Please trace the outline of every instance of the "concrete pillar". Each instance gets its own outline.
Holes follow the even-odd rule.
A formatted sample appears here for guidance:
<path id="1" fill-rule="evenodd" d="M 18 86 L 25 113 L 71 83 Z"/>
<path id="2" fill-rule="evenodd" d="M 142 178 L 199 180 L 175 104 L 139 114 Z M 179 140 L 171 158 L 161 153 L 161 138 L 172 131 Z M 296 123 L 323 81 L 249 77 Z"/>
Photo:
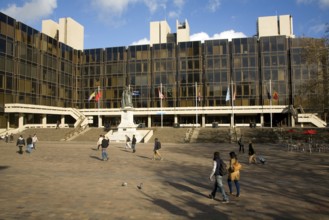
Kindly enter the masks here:
<path id="1" fill-rule="evenodd" d="M 98 116 L 98 126 L 99 128 L 103 127 L 102 117 L 100 116 Z"/>
<path id="2" fill-rule="evenodd" d="M 47 116 L 48 115 L 44 114 L 42 116 L 42 127 L 45 128 L 47 127 Z"/>
<path id="3" fill-rule="evenodd" d="M 291 118 L 291 127 L 295 127 L 295 120 L 293 116 L 292 114 L 290 118 Z"/>
<path id="4" fill-rule="evenodd" d="M 61 125 L 64 126 L 65 122 L 65 116 L 63 115 L 61 115 Z"/>
<path id="5" fill-rule="evenodd" d="M 176 114 L 174 117 L 174 123 L 178 123 L 178 116 Z"/>
<path id="6" fill-rule="evenodd" d="M 234 127 L 234 115 L 233 114 L 229 115 L 231 116 L 231 121 L 230 119 L 231 123 L 231 127 Z"/>
<path id="7" fill-rule="evenodd" d="M 203 129 L 206 125 L 205 124 L 205 115 L 203 113 L 202 118 L 202 123 L 201 127 L 203 127 Z"/>
<path id="8" fill-rule="evenodd" d="M 25 114 L 19 113 L 18 126 L 18 128 L 22 128 L 24 124 L 24 115 Z"/>
<path id="9" fill-rule="evenodd" d="M 147 127 L 150 128 L 151 128 L 152 124 L 151 116 L 149 114 L 148 116 L 148 122 Z"/>
<path id="10" fill-rule="evenodd" d="M 264 115 L 262 114 L 261 113 L 260 118 L 261 127 L 264 127 Z"/>

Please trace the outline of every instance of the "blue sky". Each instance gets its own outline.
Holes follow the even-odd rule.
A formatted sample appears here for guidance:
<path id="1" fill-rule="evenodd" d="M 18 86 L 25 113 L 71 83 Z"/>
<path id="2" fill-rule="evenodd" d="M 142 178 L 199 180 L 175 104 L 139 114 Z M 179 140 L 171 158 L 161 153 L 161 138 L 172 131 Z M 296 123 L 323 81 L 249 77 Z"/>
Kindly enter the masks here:
<path id="1" fill-rule="evenodd" d="M 57 22 L 63 17 L 70 17 L 84 26 L 85 36 L 85 49 L 127 46 L 134 44 L 147 44 L 149 40 L 149 23 L 166 19 L 170 26 L 172 34 L 176 32 L 176 20 L 181 22 L 187 19 L 190 26 L 191 40 L 202 40 L 218 38 L 250 37 L 256 34 L 256 24 L 257 18 L 262 16 L 285 15 L 289 14 L 293 16 L 293 31 L 296 36 L 318 37 L 323 37 L 326 23 L 329 23 L 329 0 L 0 0 L 0 11 L 36 29 L 41 31 L 41 21 L 45 19 L 51 19 Z"/>

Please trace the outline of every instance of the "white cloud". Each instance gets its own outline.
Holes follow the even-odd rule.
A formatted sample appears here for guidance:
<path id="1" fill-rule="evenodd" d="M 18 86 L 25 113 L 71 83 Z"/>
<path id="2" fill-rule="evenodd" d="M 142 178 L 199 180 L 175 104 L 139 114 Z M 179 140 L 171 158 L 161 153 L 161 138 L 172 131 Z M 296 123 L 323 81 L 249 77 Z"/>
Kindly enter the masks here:
<path id="1" fill-rule="evenodd" d="M 144 39 L 141 39 L 137 41 L 132 42 L 131 45 L 146 45 L 150 44 L 150 41 L 146 38 L 142 38 Z"/>
<path id="2" fill-rule="evenodd" d="M 168 13 L 168 17 L 171 18 L 178 18 L 179 17 L 179 13 L 175 11 L 171 11 Z"/>
<path id="3" fill-rule="evenodd" d="M 57 0 L 28 0 L 30 1 L 25 1 L 25 2 L 22 6 L 18 6 L 15 4 L 11 4 L 9 5 L 5 8 L 0 9 L 0 11 L 16 19 L 25 23 L 29 23 L 37 21 L 40 19 L 45 18 L 52 14 L 53 12 L 57 7 Z"/>
<path id="4" fill-rule="evenodd" d="M 209 0 L 207 6 L 207 7 L 211 12 L 215 12 L 220 6 L 221 3 L 220 0 Z"/>
<path id="5" fill-rule="evenodd" d="M 309 28 L 309 32 L 316 33 L 314 34 L 323 33 L 326 31 L 327 25 L 325 24 L 316 24 L 318 25 L 313 25 L 313 26 Z"/>
<path id="6" fill-rule="evenodd" d="M 222 39 L 228 39 L 230 42 L 232 39 L 233 38 L 242 38 L 247 37 L 244 33 L 240 32 L 236 32 L 233 30 L 228 30 L 220 33 L 217 33 L 210 37 L 207 33 L 203 32 L 197 33 L 190 36 L 190 40 L 193 41 L 199 41 L 204 42 L 205 40 Z"/>
<path id="7" fill-rule="evenodd" d="M 329 6 L 329 0 L 296 0 L 297 4 L 310 4 L 314 3 L 318 4 L 320 8 L 328 8 Z"/>
<path id="8" fill-rule="evenodd" d="M 173 0 L 174 5 L 179 8 L 181 9 L 184 5 L 185 4 L 185 0 Z"/>
<path id="9" fill-rule="evenodd" d="M 329 0 L 319 0 L 320 7 L 328 8 L 329 6 Z"/>

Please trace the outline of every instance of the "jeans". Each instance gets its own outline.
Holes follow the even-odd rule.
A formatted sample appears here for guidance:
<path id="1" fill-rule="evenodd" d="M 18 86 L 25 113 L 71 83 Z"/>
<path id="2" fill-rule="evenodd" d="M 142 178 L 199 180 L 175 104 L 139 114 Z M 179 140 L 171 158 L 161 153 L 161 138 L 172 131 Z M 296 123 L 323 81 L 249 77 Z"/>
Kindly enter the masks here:
<path id="1" fill-rule="evenodd" d="M 217 190 L 218 191 L 220 191 L 223 197 L 224 202 L 225 201 L 228 201 L 229 199 L 225 192 L 222 181 L 223 177 L 223 176 L 218 175 L 214 177 L 216 178 L 215 179 L 214 188 L 211 194 L 215 198 Z"/>
<path id="2" fill-rule="evenodd" d="M 235 185 L 237 192 L 237 196 L 241 195 L 240 194 L 240 188 L 239 181 L 238 180 L 234 180 Z M 228 184 L 230 192 L 231 194 L 233 192 L 232 187 L 232 180 L 230 179 L 228 179 Z"/>
<path id="3" fill-rule="evenodd" d="M 107 148 L 102 148 L 102 159 L 104 160 L 108 160 L 108 155 L 106 149 Z"/>
<path id="4" fill-rule="evenodd" d="M 33 144 L 27 144 L 27 152 L 30 153 L 32 152 Z"/>

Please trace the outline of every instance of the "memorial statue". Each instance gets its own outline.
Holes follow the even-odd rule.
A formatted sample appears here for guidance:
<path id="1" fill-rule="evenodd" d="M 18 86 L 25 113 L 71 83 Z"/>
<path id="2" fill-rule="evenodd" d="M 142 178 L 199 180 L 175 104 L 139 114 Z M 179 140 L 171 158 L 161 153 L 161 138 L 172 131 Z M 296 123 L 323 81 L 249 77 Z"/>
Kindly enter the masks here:
<path id="1" fill-rule="evenodd" d="M 131 107 L 133 107 L 132 100 L 132 94 L 130 90 L 126 87 L 123 92 L 122 94 L 122 98 L 121 103 L 122 101 L 122 108 Z"/>

